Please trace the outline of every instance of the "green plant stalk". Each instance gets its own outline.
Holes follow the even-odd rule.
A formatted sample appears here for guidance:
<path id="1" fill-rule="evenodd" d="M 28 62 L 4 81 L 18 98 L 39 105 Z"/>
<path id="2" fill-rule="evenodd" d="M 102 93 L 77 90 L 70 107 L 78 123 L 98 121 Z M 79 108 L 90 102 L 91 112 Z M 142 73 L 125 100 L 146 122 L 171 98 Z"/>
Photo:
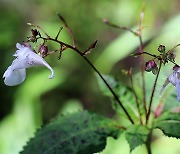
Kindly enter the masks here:
<path id="1" fill-rule="evenodd" d="M 41 37 L 40 38 L 47 41 L 48 40 L 58 43 L 62 46 L 66 46 L 66 47 L 71 49 L 75 51 L 88 63 L 91 67 L 99 76 L 103 81 L 114 97 L 114 98 L 118 103 L 121 107 L 125 113 L 127 117 L 132 124 L 134 124 L 134 121 L 133 120 L 123 105 L 122 102 L 121 102 L 116 94 L 107 82 L 103 77 L 101 74 L 91 62 L 85 57 L 83 53 L 80 53 L 82 52 L 77 49 L 77 48 L 63 42 L 59 41 L 59 40 L 48 37 L 47 38 Z"/>
<path id="2" fill-rule="evenodd" d="M 152 132 L 152 128 L 149 134 L 145 145 L 147 150 L 148 154 L 152 154 L 151 148 L 151 144 Z"/>
<path id="3" fill-rule="evenodd" d="M 160 61 L 160 63 L 157 75 L 156 74 L 156 79 L 155 79 L 152 91 L 151 95 L 150 100 L 148 111 L 146 115 L 146 124 L 147 124 L 150 116 L 152 103 L 154 95 L 155 90 L 156 88 L 157 82 L 161 68 L 162 64 L 162 61 Z"/>

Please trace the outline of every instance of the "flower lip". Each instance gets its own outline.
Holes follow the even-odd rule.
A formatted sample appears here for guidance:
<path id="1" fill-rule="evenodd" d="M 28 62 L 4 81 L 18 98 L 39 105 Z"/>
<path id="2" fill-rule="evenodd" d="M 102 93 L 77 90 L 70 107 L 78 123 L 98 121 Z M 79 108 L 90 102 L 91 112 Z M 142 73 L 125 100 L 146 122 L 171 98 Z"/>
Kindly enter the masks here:
<path id="1" fill-rule="evenodd" d="M 160 96 L 162 96 L 162 93 L 166 86 L 170 83 L 174 86 L 176 87 L 177 99 L 179 102 L 180 100 L 180 67 L 177 65 L 176 64 L 173 68 L 173 70 L 172 74 L 170 74 L 164 83 L 160 91 Z"/>
<path id="2" fill-rule="evenodd" d="M 48 68 L 51 72 L 51 75 L 49 75 L 49 79 L 52 79 L 54 76 L 54 71 L 48 63 L 41 57 L 34 52 L 31 47 L 19 44 L 18 42 L 16 45 L 16 46 L 18 49 L 13 56 L 17 57 L 16 58 L 8 68 L 5 72 L 3 76 L 5 84 L 9 86 L 12 86 L 20 84 L 25 80 L 26 76 L 26 68 L 34 67 L 39 66 L 44 66 Z"/>

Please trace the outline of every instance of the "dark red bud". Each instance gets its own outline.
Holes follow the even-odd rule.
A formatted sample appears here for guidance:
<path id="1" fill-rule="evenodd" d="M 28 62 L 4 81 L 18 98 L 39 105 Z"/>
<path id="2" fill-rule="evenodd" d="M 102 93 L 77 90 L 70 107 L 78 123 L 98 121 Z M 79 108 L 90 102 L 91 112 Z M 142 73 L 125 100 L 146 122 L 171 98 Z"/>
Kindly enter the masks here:
<path id="1" fill-rule="evenodd" d="M 151 61 L 146 62 L 145 66 L 145 70 L 148 72 L 152 71 L 153 69 L 157 68 L 157 66 L 154 60 L 149 60 Z"/>
<path id="2" fill-rule="evenodd" d="M 39 48 L 38 52 L 40 52 L 42 56 L 46 56 L 48 52 L 48 46 L 44 45 L 41 45 Z"/>
<path id="3" fill-rule="evenodd" d="M 32 34 L 35 38 L 38 34 L 39 36 L 39 31 L 36 29 L 31 29 Z"/>

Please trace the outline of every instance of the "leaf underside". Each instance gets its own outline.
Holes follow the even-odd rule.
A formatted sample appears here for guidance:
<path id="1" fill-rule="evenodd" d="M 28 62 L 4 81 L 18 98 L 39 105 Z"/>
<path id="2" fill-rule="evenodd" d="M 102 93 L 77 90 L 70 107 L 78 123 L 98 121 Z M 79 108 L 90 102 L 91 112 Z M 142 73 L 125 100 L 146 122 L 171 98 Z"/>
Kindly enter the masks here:
<path id="1" fill-rule="evenodd" d="M 47 125 L 36 133 L 34 138 L 31 139 L 24 148 L 21 154 L 35 154 L 90 154 L 101 151 L 105 148 L 106 143 L 106 139 L 108 136 L 117 137 L 119 129 L 116 125 L 116 123 L 112 120 L 96 114 L 85 111 L 81 111 L 73 114 L 64 116 L 60 116 L 56 119 Z"/>

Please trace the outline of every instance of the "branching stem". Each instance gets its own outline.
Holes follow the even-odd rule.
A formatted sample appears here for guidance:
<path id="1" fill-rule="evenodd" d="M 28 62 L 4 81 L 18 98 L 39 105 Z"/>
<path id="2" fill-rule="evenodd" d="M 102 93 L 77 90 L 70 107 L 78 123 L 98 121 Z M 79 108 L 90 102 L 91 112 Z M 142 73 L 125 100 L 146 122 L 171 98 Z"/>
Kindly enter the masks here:
<path id="1" fill-rule="evenodd" d="M 146 124 L 147 124 L 150 116 L 152 103 L 154 95 L 155 90 L 156 88 L 157 82 L 161 68 L 162 64 L 162 61 L 160 61 L 160 63 L 157 75 L 156 76 L 153 87 L 150 99 L 148 111 L 146 117 Z"/>
<path id="2" fill-rule="evenodd" d="M 110 91 L 114 97 L 114 98 L 118 103 L 121 107 L 125 113 L 127 117 L 132 124 L 134 124 L 134 121 L 133 120 L 123 105 L 122 102 L 121 102 L 116 94 L 107 82 L 103 77 L 101 74 L 91 62 L 86 58 L 82 52 L 77 49 L 77 48 L 65 43 L 55 39 L 49 37 L 47 38 L 42 37 L 40 38 L 47 41 L 48 40 L 58 43 L 62 46 L 66 46 L 66 47 L 71 49 L 75 51 L 88 63 L 91 67 L 99 76 L 103 81 Z"/>

